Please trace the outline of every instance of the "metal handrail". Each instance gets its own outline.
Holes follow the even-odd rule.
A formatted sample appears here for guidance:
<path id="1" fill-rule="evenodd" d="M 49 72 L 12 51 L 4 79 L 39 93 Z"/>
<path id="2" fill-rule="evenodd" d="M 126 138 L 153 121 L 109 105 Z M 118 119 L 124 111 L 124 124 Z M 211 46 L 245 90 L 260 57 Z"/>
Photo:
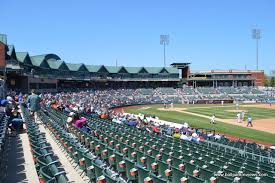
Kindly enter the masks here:
<path id="1" fill-rule="evenodd" d="M 227 149 L 230 149 L 231 154 L 233 150 L 237 151 L 243 156 L 252 155 L 252 159 L 255 160 L 257 156 L 259 158 L 261 162 L 265 162 L 263 161 L 266 160 L 271 163 L 275 163 L 275 158 L 271 157 L 271 154 L 269 153 L 268 157 L 264 156 L 249 152 L 246 151 L 246 148 L 245 149 L 245 150 L 244 150 L 237 148 L 222 144 L 219 143 L 206 140 L 203 142 L 207 142 L 207 143 L 209 147 L 209 143 L 212 148 L 212 145 L 216 145 L 220 147 L 224 147 L 225 149 L 225 153 Z"/>

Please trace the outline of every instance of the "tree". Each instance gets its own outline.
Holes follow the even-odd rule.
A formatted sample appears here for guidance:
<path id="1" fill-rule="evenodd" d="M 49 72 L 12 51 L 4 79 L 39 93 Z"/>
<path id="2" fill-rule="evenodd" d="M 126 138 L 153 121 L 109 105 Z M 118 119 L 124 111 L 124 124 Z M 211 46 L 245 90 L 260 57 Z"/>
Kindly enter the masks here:
<path id="1" fill-rule="evenodd" d="M 275 87 L 275 77 L 272 77 L 270 81 L 270 85 L 271 87 Z"/>
<path id="2" fill-rule="evenodd" d="M 265 75 L 264 80 L 264 86 L 266 87 L 270 86 L 270 80 L 267 75 Z"/>

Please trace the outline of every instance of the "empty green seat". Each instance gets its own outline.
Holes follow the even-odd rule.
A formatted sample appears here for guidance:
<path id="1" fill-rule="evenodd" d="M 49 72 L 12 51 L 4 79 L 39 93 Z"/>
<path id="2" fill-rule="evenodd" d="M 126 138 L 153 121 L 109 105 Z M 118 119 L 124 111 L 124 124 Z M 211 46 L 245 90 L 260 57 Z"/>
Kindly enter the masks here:
<path id="1" fill-rule="evenodd" d="M 139 183 L 143 183 L 145 178 L 148 177 L 150 172 L 141 166 L 137 165 L 136 167 L 138 170 L 138 181 Z"/>
<path id="2" fill-rule="evenodd" d="M 187 177 L 186 176 L 185 172 L 180 170 L 177 168 L 172 166 L 171 168 L 172 170 L 172 183 L 177 183 L 181 182 L 181 178 L 183 177 Z"/>

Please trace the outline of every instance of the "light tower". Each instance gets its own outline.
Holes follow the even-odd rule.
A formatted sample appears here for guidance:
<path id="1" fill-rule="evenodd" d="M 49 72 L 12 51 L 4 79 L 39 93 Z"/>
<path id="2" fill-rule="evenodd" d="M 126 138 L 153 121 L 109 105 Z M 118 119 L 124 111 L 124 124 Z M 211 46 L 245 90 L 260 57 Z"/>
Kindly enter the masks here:
<path id="1" fill-rule="evenodd" d="M 160 44 L 164 46 L 164 67 L 166 67 L 166 59 L 165 46 L 169 44 L 169 35 L 160 35 Z"/>
<path id="2" fill-rule="evenodd" d="M 256 69 L 258 70 L 259 69 L 258 66 L 258 43 L 261 38 L 261 29 L 255 28 L 256 29 L 252 29 L 252 38 L 256 40 Z"/>

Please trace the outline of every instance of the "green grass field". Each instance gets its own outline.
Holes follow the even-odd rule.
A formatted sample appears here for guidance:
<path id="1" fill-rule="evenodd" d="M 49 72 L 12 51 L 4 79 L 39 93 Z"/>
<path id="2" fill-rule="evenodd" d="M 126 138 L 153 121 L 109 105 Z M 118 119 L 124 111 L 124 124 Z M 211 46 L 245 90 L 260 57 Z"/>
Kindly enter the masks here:
<path id="1" fill-rule="evenodd" d="M 213 114 L 215 114 L 217 118 L 228 119 L 232 119 L 236 118 L 236 112 L 230 112 L 230 110 L 234 110 L 237 108 L 236 107 L 231 105 L 221 106 L 219 105 L 213 106 L 214 105 L 206 107 L 205 106 L 199 107 L 187 107 L 187 109 L 186 111 L 204 115 L 210 116 Z M 259 119 L 264 119 L 275 118 L 275 109 L 270 109 L 251 107 L 240 107 L 239 110 L 247 111 L 246 112 L 246 118 L 249 114 L 254 120 Z"/>
<path id="2" fill-rule="evenodd" d="M 161 111 L 157 108 L 163 108 L 163 105 L 152 105 L 148 108 L 127 108 L 126 112 L 138 114 L 139 113 L 158 116 L 160 119 L 174 122 L 178 123 L 182 123 L 187 122 L 191 126 L 197 128 L 208 128 L 213 129 L 220 133 L 229 135 L 234 136 L 238 138 L 255 140 L 255 141 L 268 143 L 271 144 L 275 144 L 275 134 L 270 133 L 257 130 L 251 128 L 247 128 L 239 126 L 221 122 L 219 122 L 215 125 L 209 125 L 209 119 L 179 112 L 175 111 Z M 217 118 L 228 119 L 236 119 L 236 112 L 230 112 L 227 110 L 236 110 L 235 106 L 231 105 L 219 106 L 221 105 L 174 105 L 174 107 L 179 108 L 185 108 L 186 111 L 209 116 L 215 114 Z M 255 119 L 264 119 L 275 118 L 275 109 L 268 109 L 252 107 L 240 107 L 240 110 L 248 111 L 245 116 L 250 115 Z"/>

